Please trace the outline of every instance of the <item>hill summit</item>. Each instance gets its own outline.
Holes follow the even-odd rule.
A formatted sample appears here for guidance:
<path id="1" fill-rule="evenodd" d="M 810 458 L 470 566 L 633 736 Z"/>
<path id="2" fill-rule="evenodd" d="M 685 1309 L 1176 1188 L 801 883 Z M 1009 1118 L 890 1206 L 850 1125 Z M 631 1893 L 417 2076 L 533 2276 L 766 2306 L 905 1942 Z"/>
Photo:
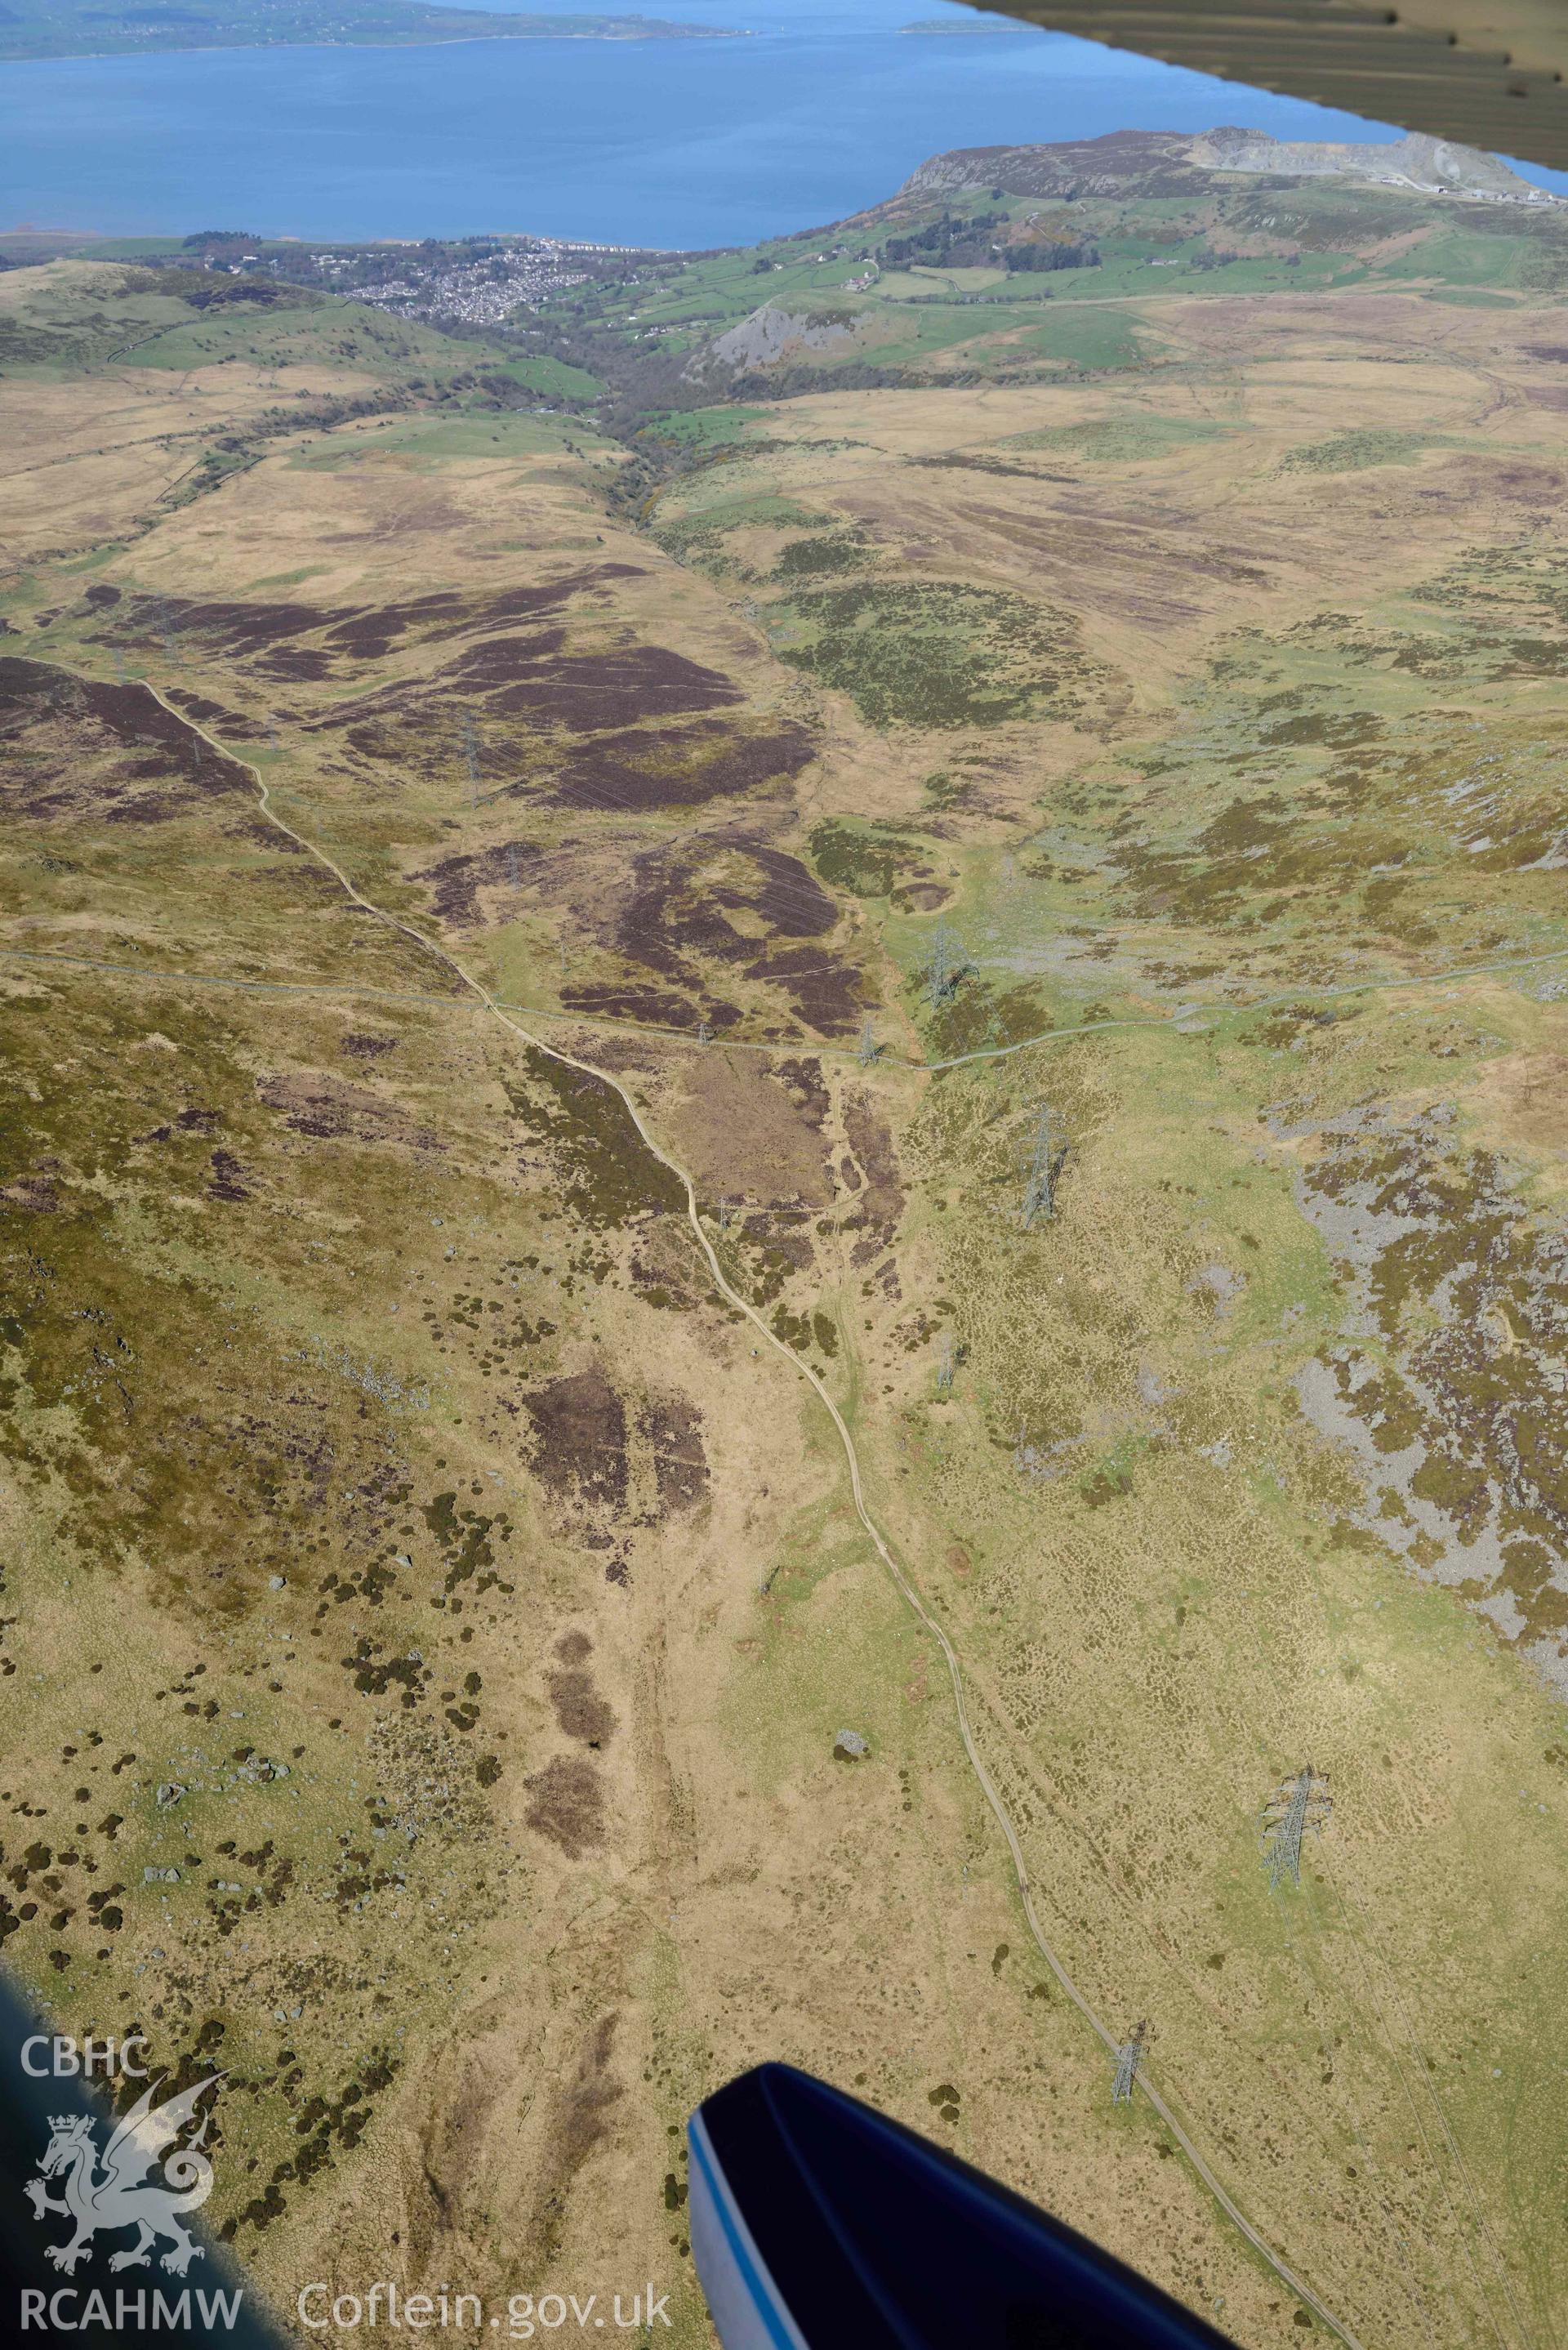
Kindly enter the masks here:
<path id="1" fill-rule="evenodd" d="M 1174 195 L 1194 192 L 1215 175 L 1245 174 L 1279 182 L 1329 177 L 1484 200 L 1549 205 L 1559 202 L 1489 153 L 1417 133 L 1392 142 L 1288 142 L 1254 130 L 1225 125 L 1199 134 L 1124 130 L 1090 140 L 954 151 L 927 160 L 907 182 L 901 193 L 920 195 L 990 185 L 1018 195 Z"/>

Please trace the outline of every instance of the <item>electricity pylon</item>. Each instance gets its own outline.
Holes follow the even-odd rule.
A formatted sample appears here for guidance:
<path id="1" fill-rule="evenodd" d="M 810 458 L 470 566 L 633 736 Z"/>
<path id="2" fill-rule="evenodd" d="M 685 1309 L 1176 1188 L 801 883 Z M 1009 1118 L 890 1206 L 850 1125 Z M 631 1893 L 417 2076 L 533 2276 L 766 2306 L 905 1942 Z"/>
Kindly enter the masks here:
<path id="1" fill-rule="evenodd" d="M 956 1353 L 951 1334 L 944 1334 L 941 1341 L 936 1376 L 936 1389 L 939 1397 L 946 1397 L 951 1393 L 956 1366 Z"/>
<path id="2" fill-rule="evenodd" d="M 1319 1833 L 1333 1812 L 1326 1774 L 1317 1773 L 1309 1762 L 1299 1773 L 1283 1781 L 1263 1811 L 1262 1857 L 1272 1890 L 1277 1890 L 1287 1876 L 1293 1885 L 1299 1887 L 1302 1841 L 1304 1832 Z"/>
<path id="3" fill-rule="evenodd" d="M 960 980 L 971 967 L 961 942 L 949 925 L 944 922 L 940 924 L 932 939 L 930 958 L 927 967 L 926 990 L 929 1003 L 933 1010 L 940 1009 L 955 993 Z"/>
<path id="4" fill-rule="evenodd" d="M 1113 2104 L 1131 2102 L 1138 2067 L 1144 2055 L 1147 2031 L 1147 2022 L 1140 2021 L 1135 2027 L 1131 2037 L 1118 2048 L 1113 2085 Z"/>
<path id="5" fill-rule="evenodd" d="M 1038 1218 L 1049 1221 L 1054 1217 L 1055 1182 L 1065 1151 L 1056 1147 L 1052 1114 L 1048 1108 L 1040 1109 L 1032 1157 L 1029 1164 L 1022 1211 L 1023 1230 L 1028 1231 Z"/>
<path id="6" fill-rule="evenodd" d="M 876 1038 L 871 1019 L 868 1014 L 863 1024 L 857 1049 L 857 1061 L 863 1068 L 873 1065 L 878 1057 L 881 1048 Z"/>

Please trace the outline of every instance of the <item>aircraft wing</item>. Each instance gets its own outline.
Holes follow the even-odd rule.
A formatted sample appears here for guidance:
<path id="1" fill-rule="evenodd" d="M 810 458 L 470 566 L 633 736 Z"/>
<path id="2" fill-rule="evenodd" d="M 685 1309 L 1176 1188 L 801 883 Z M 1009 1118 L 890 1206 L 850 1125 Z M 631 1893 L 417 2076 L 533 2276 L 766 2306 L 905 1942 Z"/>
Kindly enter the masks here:
<path id="1" fill-rule="evenodd" d="M 954 2156 L 828 2084 L 784 2064 L 765 2063 L 708 2097 L 689 2121 L 691 2249 L 722 2350 L 1231 2350 L 1219 2332 L 1057 2220 Z"/>
<path id="2" fill-rule="evenodd" d="M 1568 171 L 1568 0 L 1399 0 L 1382 7 L 1361 0 L 971 0 L 972 4 L 1038 25 L 1288 96 L 1313 100 L 1449 140 Z"/>

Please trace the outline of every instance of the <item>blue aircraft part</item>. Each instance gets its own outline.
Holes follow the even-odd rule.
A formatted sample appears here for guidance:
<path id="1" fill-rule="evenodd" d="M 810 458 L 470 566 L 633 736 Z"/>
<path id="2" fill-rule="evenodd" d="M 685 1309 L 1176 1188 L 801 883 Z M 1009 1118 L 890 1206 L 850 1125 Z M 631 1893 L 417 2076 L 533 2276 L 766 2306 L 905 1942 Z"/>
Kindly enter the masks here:
<path id="1" fill-rule="evenodd" d="M 694 2262 L 723 2350 L 1231 2350 L 1216 2330 L 1044 2212 L 950 2154 L 854 2098 L 789 2065 L 770 2063 L 745 2074 L 702 2103 L 689 2122 L 691 2240 Z"/>

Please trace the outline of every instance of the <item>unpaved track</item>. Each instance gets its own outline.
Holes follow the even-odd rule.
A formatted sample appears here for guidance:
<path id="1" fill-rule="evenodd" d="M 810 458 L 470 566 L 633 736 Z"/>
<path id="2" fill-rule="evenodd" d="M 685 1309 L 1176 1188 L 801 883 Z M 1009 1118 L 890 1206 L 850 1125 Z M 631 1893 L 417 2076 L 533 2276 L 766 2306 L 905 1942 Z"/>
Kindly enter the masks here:
<path id="1" fill-rule="evenodd" d="M 650 1153 L 675 1176 L 686 1193 L 688 1221 L 718 1293 L 751 1324 L 763 1342 L 811 1387 L 832 1422 L 842 1447 L 857 1515 L 898 1594 L 940 1649 L 949 1675 L 957 1722 L 966 1757 L 1008 1848 L 1021 1906 L 1032 1938 L 1058 1983 L 1107 2051 L 1116 2054 L 1119 2044 L 1059 1958 L 1039 1922 L 1024 1854 L 1013 1821 L 979 1752 L 971 1727 L 959 1659 L 952 1643 L 897 1558 L 867 1505 L 857 1450 L 847 1424 L 820 1376 L 789 1347 L 729 1281 L 701 1220 L 693 1178 L 654 1137 L 632 1092 L 617 1076 L 540 1038 L 519 1022 L 441 944 L 367 899 L 335 859 L 276 813 L 262 772 L 216 741 L 148 681 L 143 682 L 164 709 L 226 760 L 244 767 L 254 781 L 263 816 L 335 879 L 354 906 L 400 934 L 450 972 L 497 1023 L 534 1050 L 614 1090 Z M 1351 2350 L 1364 2350 L 1357 2337 L 1276 2253 L 1222 2186 L 1168 2103 L 1140 2064 L 1135 2081 L 1227 2218 L 1293 2293 Z"/>

